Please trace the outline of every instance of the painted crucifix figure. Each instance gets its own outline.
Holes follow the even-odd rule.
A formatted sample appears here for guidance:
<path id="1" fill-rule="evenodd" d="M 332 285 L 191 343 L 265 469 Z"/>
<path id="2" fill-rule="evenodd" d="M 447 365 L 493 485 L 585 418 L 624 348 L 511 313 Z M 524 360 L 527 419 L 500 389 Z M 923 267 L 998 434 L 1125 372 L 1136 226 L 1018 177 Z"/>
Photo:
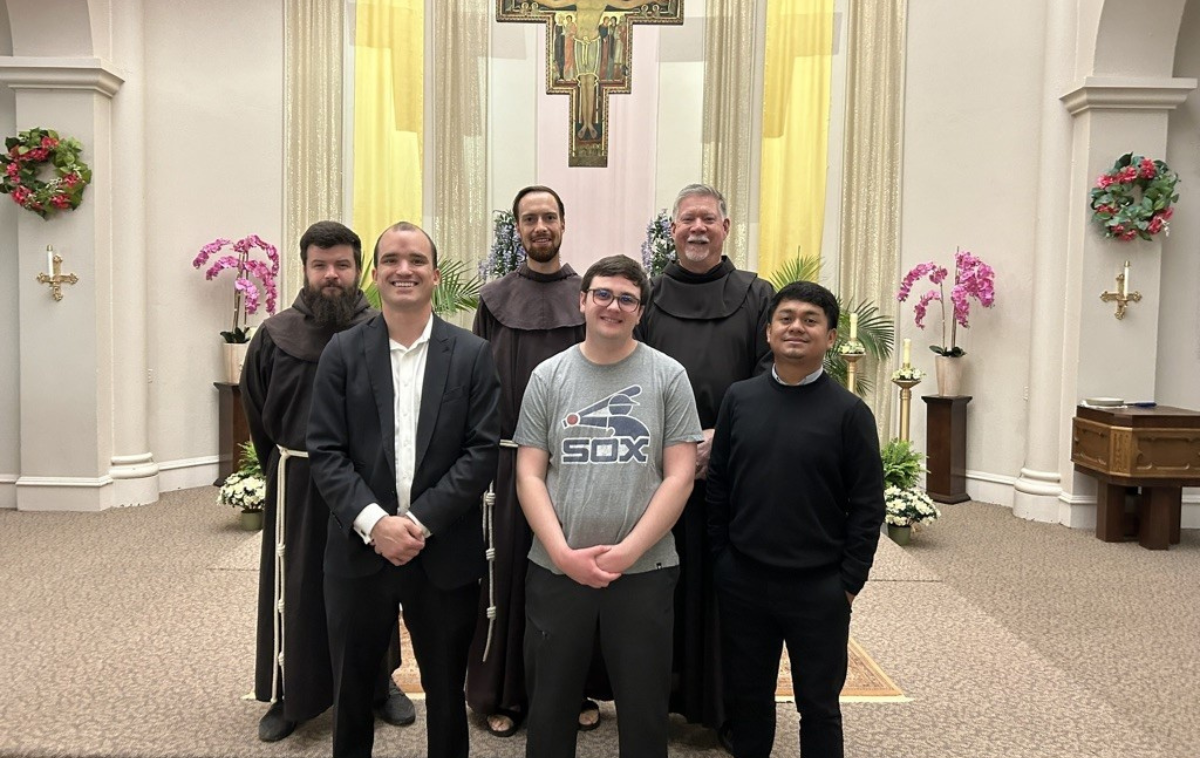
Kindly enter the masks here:
<path id="1" fill-rule="evenodd" d="M 569 94 L 571 116 L 569 166 L 608 166 L 608 94 L 629 94 L 631 86 L 632 28 L 633 23 L 683 24 L 683 0 L 498 0 L 497 20 L 545 23 L 547 28 L 547 92 L 551 94 Z"/>

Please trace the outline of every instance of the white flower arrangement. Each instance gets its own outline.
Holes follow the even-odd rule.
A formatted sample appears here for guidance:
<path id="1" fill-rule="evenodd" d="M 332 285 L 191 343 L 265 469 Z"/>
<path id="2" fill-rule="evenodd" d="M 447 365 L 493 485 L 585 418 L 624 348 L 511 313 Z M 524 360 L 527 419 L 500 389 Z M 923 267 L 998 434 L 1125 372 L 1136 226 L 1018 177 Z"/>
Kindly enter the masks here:
<path id="1" fill-rule="evenodd" d="M 939 518 L 940 512 L 926 492 L 917 487 L 904 489 L 889 485 L 885 491 L 885 520 L 887 524 L 897 526 L 909 526 L 931 522 Z"/>
<path id="2" fill-rule="evenodd" d="M 892 381 L 919 381 L 925 378 L 926 373 L 914 366 L 903 366 L 892 373 Z"/>
<path id="3" fill-rule="evenodd" d="M 860 340 L 854 339 L 849 339 L 839 342 L 836 348 L 838 355 L 858 355 L 867 353 L 864 345 Z"/>
<path id="4" fill-rule="evenodd" d="M 262 508 L 265 498 L 266 483 L 262 476 L 244 471 L 238 471 L 229 475 L 219 490 L 217 501 L 220 504 L 240 508 L 244 510 L 257 510 Z"/>

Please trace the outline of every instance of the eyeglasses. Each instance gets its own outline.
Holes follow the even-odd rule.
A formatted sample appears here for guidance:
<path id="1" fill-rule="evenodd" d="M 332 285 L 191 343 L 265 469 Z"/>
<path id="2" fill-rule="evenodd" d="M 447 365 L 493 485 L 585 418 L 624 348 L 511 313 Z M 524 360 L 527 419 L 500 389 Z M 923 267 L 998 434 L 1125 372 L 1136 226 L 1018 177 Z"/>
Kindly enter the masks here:
<path id="1" fill-rule="evenodd" d="M 597 288 L 588 290 L 592 297 L 593 302 L 600 307 L 608 307 L 615 299 L 620 310 L 626 312 L 635 312 L 641 303 L 641 300 L 631 295 L 625 294 L 615 295 L 612 290 L 601 288 Z"/>

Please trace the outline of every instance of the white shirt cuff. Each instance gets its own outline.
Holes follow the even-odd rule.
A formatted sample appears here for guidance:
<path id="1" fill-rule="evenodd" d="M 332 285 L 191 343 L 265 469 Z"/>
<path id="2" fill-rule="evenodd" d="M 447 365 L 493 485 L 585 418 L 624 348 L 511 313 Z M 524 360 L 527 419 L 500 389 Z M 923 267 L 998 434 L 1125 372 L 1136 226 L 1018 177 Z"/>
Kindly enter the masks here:
<path id="1" fill-rule="evenodd" d="M 428 538 L 432 536 L 430 531 L 411 511 L 407 511 L 404 515 L 414 522 L 421 530 L 424 537 Z"/>
<path id="2" fill-rule="evenodd" d="M 353 529 L 362 539 L 365 544 L 371 544 L 371 533 L 376 524 L 389 514 L 376 503 L 371 503 L 363 509 L 355 519 L 353 523 Z"/>

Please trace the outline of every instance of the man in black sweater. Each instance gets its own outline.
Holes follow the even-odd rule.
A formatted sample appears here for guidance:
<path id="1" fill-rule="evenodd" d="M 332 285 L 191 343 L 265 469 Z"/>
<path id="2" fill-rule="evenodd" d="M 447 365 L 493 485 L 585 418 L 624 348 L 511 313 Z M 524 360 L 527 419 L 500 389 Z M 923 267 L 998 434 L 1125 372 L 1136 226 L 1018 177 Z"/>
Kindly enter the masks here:
<path id="1" fill-rule="evenodd" d="M 822 372 L 823 356 L 835 344 L 839 307 L 831 292 L 810 281 L 786 285 L 771 301 L 766 333 L 774 358 L 773 370 L 733 385 L 723 400 L 718 417 L 708 473 L 707 502 L 720 616 L 726 699 L 734 758 L 765 758 L 771 754 L 776 724 L 774 694 L 782 643 L 787 644 L 800 723 L 800 745 L 802 758 L 842 758 L 844 741 L 838 696 L 845 681 L 851 605 L 868 578 L 884 517 L 882 467 L 873 415 L 864 403 Z"/>

